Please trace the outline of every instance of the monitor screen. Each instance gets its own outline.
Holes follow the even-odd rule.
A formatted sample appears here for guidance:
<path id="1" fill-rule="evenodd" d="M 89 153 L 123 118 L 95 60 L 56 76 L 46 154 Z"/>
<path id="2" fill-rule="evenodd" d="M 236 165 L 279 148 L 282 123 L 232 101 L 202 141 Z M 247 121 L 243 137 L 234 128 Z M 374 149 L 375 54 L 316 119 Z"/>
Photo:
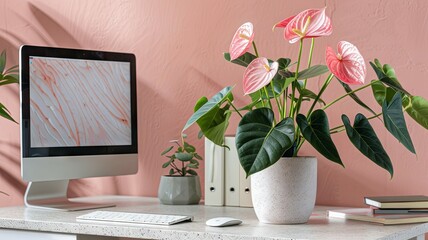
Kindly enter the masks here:
<path id="1" fill-rule="evenodd" d="M 126 145 L 132 145 L 131 126 L 131 101 L 130 62 L 107 61 L 83 59 L 57 58 L 49 57 L 29 56 L 30 102 L 30 140 L 32 148 L 49 147 L 109 146 Z"/>
<path id="2" fill-rule="evenodd" d="M 22 46 L 20 55 L 21 73 L 21 129 L 22 157 L 27 158 L 66 156 L 106 155 L 137 153 L 137 123 L 135 58 L 134 54 L 87 50 L 28 46 Z"/>
<path id="3" fill-rule="evenodd" d="M 136 83 L 136 63 L 134 54 L 90 50 L 57 48 L 34 46 L 22 46 L 20 50 L 21 126 L 21 169 L 24 180 L 33 181 L 46 181 L 101 176 L 110 176 L 136 173 L 138 168 L 137 118 Z"/>

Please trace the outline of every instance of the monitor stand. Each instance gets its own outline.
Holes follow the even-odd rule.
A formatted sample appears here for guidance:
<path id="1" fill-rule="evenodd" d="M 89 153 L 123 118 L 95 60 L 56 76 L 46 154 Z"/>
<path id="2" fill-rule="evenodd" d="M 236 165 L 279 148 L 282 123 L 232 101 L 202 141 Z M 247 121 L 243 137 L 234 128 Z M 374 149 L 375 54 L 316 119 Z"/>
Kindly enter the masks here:
<path id="1" fill-rule="evenodd" d="M 34 208 L 50 210 L 67 211 L 72 211 L 92 209 L 108 207 L 114 207 L 114 204 L 99 204 L 76 201 L 70 200 L 67 196 L 67 192 L 69 180 L 56 180 L 53 181 L 29 182 L 24 198 L 25 205 L 30 208 Z"/>

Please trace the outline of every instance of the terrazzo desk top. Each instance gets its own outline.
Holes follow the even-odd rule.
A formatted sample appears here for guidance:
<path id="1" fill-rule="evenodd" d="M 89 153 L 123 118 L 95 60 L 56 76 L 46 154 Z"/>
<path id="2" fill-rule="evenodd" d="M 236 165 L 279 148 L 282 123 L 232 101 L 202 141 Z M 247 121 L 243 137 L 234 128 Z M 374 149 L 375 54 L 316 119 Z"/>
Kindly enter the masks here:
<path id="1" fill-rule="evenodd" d="M 20 206 L 14 207 L 0 208 L 0 228 L 43 232 L 66 233 L 77 235 L 90 235 L 144 239 L 240 239 L 250 239 L 254 240 L 263 239 L 367 239 L 382 239 L 386 240 L 407 239 L 422 235 L 428 231 L 428 223 L 407 225 L 385 226 L 369 223 L 348 220 L 328 218 L 326 216 L 326 210 L 339 208 L 317 206 L 308 223 L 297 225 L 271 225 L 259 223 L 252 208 L 224 207 L 217 207 L 200 205 L 176 206 L 161 205 L 156 198 L 116 196 L 105 196 L 103 197 L 81 198 L 80 200 L 104 203 L 109 202 L 117 203 L 117 207 L 104 209 L 102 210 L 165 214 L 181 214 L 194 216 L 194 221 L 170 226 L 159 226 L 155 225 L 133 226 L 76 222 L 76 216 L 88 213 L 94 210 L 71 212 L 61 212 L 30 209 Z M 204 224 L 207 219 L 221 216 L 229 216 L 244 220 L 242 225 L 221 228 L 209 227 Z M 419 236 L 418 240 L 423 238 Z"/>

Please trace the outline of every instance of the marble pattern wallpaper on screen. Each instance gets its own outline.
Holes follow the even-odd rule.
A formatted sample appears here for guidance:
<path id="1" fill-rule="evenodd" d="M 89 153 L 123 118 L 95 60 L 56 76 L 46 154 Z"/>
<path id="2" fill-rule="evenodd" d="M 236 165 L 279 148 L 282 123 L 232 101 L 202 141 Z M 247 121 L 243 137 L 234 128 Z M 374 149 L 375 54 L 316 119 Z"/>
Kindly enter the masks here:
<path id="1" fill-rule="evenodd" d="M 131 145 L 130 99 L 130 67 L 128 62 L 115 62 L 65 59 L 53 58 L 32 57 L 30 61 L 30 91 L 31 147 L 93 146 L 114 145 Z"/>

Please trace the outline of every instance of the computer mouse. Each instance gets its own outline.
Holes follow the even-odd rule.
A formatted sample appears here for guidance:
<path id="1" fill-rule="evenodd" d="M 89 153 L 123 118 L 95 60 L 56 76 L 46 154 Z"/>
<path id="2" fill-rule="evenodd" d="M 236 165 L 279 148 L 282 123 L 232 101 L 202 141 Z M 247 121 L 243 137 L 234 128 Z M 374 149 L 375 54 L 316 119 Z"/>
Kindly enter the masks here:
<path id="1" fill-rule="evenodd" d="M 227 226 L 238 225 L 242 223 L 242 220 L 237 219 L 229 217 L 215 217 L 217 218 L 213 218 L 206 221 L 206 225 L 214 227 L 223 227 Z"/>

